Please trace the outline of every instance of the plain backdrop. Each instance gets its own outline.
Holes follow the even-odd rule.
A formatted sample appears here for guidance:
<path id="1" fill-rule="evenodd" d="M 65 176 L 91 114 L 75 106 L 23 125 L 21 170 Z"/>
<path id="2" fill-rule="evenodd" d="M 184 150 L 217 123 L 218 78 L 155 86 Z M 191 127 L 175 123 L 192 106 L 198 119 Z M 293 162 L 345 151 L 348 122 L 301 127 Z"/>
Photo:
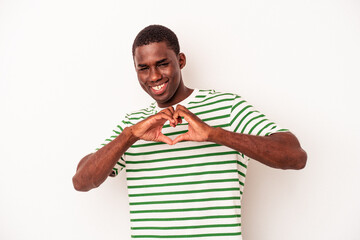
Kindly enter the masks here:
<path id="1" fill-rule="evenodd" d="M 133 66 L 131 51 L 132 40 L 140 30 L 150 24 L 162 24 L 169 27 L 177 34 L 181 44 L 181 50 L 187 55 L 187 64 L 182 73 L 187 86 L 237 93 L 278 124 L 291 130 L 299 139 L 308 156 L 307 167 L 300 171 L 271 169 L 255 161 L 250 161 L 243 201 L 242 214 L 244 240 L 339 240 L 360 240 L 360 155 L 359 99 L 360 61 L 360 2 L 355 0 L 269 1 L 264 0 L 244 1 L 187 1 L 51 0 L 0 0 L 0 239 L 9 240 L 31 239 L 42 240 L 78 239 L 91 240 L 114 239 L 130 239 L 128 203 L 124 172 L 114 179 L 109 179 L 99 188 L 86 193 L 75 192 L 71 180 L 79 160 L 101 144 L 125 113 L 144 107 L 151 100 L 139 86 Z"/>

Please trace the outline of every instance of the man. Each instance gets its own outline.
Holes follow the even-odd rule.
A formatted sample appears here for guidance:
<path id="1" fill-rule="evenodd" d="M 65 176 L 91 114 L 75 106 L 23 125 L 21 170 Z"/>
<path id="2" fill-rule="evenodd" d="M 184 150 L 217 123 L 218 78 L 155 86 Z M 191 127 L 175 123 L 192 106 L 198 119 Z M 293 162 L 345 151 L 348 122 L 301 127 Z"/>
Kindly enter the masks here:
<path id="1" fill-rule="evenodd" d="M 288 131 L 280 128 L 256 110 L 239 96 L 229 93 L 221 93 L 210 90 L 189 89 L 184 83 L 181 72 L 186 63 L 185 55 L 181 53 L 176 35 L 168 28 L 157 25 L 151 25 L 141 31 L 137 36 L 133 44 L 133 55 L 134 63 L 140 85 L 156 102 L 146 108 L 127 115 L 114 131 L 115 135 L 111 137 L 110 142 L 97 151 L 84 157 L 80 162 L 73 180 L 75 190 L 87 191 L 102 184 L 109 175 L 117 175 L 118 171 L 125 167 L 129 193 L 132 237 L 143 239 L 164 238 L 241 239 L 241 201 L 249 157 L 271 167 L 285 169 L 300 169 L 305 166 L 307 157 L 295 136 Z"/>

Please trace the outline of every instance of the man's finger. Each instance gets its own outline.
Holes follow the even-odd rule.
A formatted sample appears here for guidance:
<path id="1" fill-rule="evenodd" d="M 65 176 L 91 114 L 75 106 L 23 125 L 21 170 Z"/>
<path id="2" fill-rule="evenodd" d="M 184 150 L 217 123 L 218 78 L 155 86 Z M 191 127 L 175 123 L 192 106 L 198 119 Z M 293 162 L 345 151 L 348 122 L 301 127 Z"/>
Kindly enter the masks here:
<path id="1" fill-rule="evenodd" d="M 173 140 L 172 139 L 173 145 L 179 142 L 189 140 L 188 137 L 189 136 L 185 133 L 186 134 L 182 134 L 178 136 Z"/>
<path id="2" fill-rule="evenodd" d="M 166 143 L 170 145 L 173 145 L 173 140 L 163 134 L 161 134 L 158 136 L 158 140 L 162 142 Z"/>
<path id="3" fill-rule="evenodd" d="M 163 112 L 159 112 L 158 114 L 154 115 L 154 118 L 158 120 L 165 119 L 165 120 L 169 120 L 169 121 L 174 123 L 174 120 L 172 116 L 170 116 L 167 114 Z"/>
<path id="4" fill-rule="evenodd" d="M 180 116 L 176 118 L 177 123 L 180 124 L 182 123 L 182 118 Z"/>
<path id="5" fill-rule="evenodd" d="M 198 119 L 196 115 L 187 110 L 177 109 L 174 114 L 173 118 L 180 119 L 182 117 L 190 124 L 192 124 Z M 181 121 L 182 123 L 182 120 Z"/>
<path id="6" fill-rule="evenodd" d="M 177 111 L 178 109 L 181 110 L 179 109 L 184 110 L 189 110 L 187 108 L 182 105 L 178 104 L 176 108 Z"/>
<path id="7" fill-rule="evenodd" d="M 177 109 L 176 109 L 173 115 L 173 119 L 177 119 L 177 120 L 182 117 L 185 117 L 186 115 L 186 114 L 183 110 Z"/>
<path id="8" fill-rule="evenodd" d="M 168 107 L 170 108 L 167 108 L 163 110 L 160 112 L 158 113 L 160 114 L 164 114 L 168 116 L 169 116 L 170 119 L 167 118 L 168 121 L 169 119 L 170 126 L 175 127 L 177 123 L 177 121 L 173 119 L 173 115 L 174 111 L 173 107 Z"/>
<path id="9" fill-rule="evenodd" d="M 173 114 L 175 110 L 174 109 L 172 106 L 167 108 L 172 114 Z"/>
<path id="10" fill-rule="evenodd" d="M 172 116 L 174 112 L 174 108 L 173 107 L 169 107 L 169 108 L 164 109 L 159 112 L 164 113 L 170 116 Z"/>
<path id="11" fill-rule="evenodd" d="M 179 122 L 178 119 L 174 119 L 173 116 L 174 112 L 175 114 L 175 110 L 172 106 L 168 108 L 167 108 L 171 114 L 172 119 L 173 117 L 174 122 L 172 123 L 171 121 L 170 124 L 172 127 L 175 127 L 178 123 L 181 123 L 181 121 Z"/>

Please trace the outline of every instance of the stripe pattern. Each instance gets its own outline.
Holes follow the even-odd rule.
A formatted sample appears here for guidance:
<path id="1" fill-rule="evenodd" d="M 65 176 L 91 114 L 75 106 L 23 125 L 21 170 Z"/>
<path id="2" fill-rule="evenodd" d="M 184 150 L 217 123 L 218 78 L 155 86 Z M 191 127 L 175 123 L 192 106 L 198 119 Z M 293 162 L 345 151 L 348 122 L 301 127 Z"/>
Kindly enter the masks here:
<path id="1" fill-rule="evenodd" d="M 230 148 L 209 142 L 193 142 L 185 141 L 172 146 L 158 142 L 148 142 L 140 140 L 126 151 L 114 168 L 114 173 L 117 174 L 125 167 L 129 195 L 132 239 L 171 239 L 175 238 L 190 239 L 241 239 L 241 201 L 249 158 Z M 195 90 L 191 95 L 181 103 L 206 123 L 214 127 L 221 127 L 227 130 L 240 133 L 264 136 L 277 132 L 288 130 L 280 128 L 255 109 L 239 96 L 231 93 L 222 93 L 211 90 Z M 105 141 L 108 142 L 117 137 L 125 127 L 130 126 L 160 111 L 156 104 L 152 103 L 148 108 L 137 111 L 127 115 L 114 131 L 113 135 Z M 162 132 L 171 138 L 175 137 L 187 131 L 188 122 L 184 121 L 174 128 L 164 124 Z"/>

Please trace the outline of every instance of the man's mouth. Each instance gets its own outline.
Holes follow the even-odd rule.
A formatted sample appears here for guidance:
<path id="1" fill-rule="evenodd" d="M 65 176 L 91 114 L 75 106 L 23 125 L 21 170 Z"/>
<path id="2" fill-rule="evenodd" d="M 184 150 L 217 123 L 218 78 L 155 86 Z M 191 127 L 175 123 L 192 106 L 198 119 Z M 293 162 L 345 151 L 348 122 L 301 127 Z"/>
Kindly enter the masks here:
<path id="1" fill-rule="evenodd" d="M 157 91 L 160 90 L 163 86 L 164 88 L 165 83 L 162 84 L 157 86 L 151 87 L 155 90 Z"/>
<path id="2" fill-rule="evenodd" d="M 153 94 L 158 95 L 162 94 L 166 89 L 168 82 L 166 82 L 159 85 L 153 86 L 152 85 L 151 89 L 153 93 Z"/>

